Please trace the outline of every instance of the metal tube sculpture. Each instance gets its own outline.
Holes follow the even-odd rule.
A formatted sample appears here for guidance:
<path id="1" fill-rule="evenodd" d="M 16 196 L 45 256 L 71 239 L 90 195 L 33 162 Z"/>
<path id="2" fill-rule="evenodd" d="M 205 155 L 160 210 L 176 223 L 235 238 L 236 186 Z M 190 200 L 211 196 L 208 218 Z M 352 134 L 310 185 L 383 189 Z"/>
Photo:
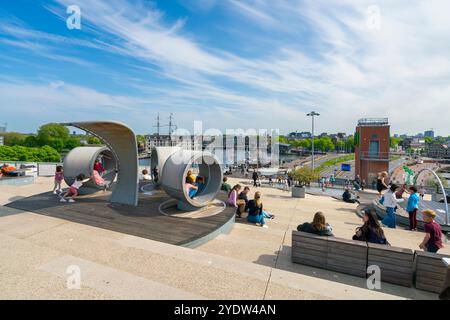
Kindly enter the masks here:
<path id="1" fill-rule="evenodd" d="M 110 202 L 138 206 L 138 158 L 136 137 L 133 131 L 125 125 L 117 122 L 109 121 L 91 121 L 85 122 L 64 123 L 63 125 L 75 127 L 85 131 L 99 138 L 106 144 L 108 148 L 96 147 L 87 148 L 83 147 L 74 149 L 68 156 L 64 169 L 67 176 L 66 180 L 69 184 L 77 174 L 83 173 L 91 177 L 93 169 L 93 161 L 100 155 L 111 158 L 110 167 L 117 167 L 113 174 L 117 173 L 117 180 L 112 192 Z M 152 154 L 151 167 L 159 167 L 159 180 L 166 193 L 179 201 L 178 207 L 186 210 L 190 210 L 207 206 L 210 201 L 214 199 L 222 184 L 222 168 L 217 158 L 212 154 L 207 152 L 182 150 L 178 146 L 169 148 L 156 148 Z M 187 171 L 194 168 L 198 169 L 198 174 L 205 179 L 204 188 L 191 198 L 186 189 L 185 182 Z M 111 177 L 110 182 L 115 178 Z"/>
<path id="2" fill-rule="evenodd" d="M 153 177 L 153 170 L 156 168 L 158 171 L 158 178 L 156 182 L 157 185 L 160 185 L 162 181 L 162 176 L 164 165 L 168 158 L 176 152 L 180 151 L 182 149 L 178 147 L 154 147 L 151 152 L 151 173 Z"/>
<path id="3" fill-rule="evenodd" d="M 180 150 L 171 155 L 166 161 L 163 168 L 162 177 L 162 186 L 166 193 L 179 201 L 178 207 L 181 209 L 190 210 L 207 206 L 210 201 L 213 200 L 220 189 L 223 175 L 222 167 L 217 158 L 212 154 L 208 152 Z M 205 186 L 194 198 L 190 198 L 185 186 L 185 180 L 188 171 L 198 166 L 198 176 L 205 178 Z"/>
<path id="4" fill-rule="evenodd" d="M 428 168 L 425 168 L 420 171 L 419 171 L 415 177 L 414 182 L 416 183 L 418 178 L 420 174 L 426 171 L 432 173 L 438 182 L 440 187 L 443 194 L 446 212 L 445 220 L 445 224 L 448 225 L 449 225 L 449 212 L 448 208 L 447 197 L 444 186 L 443 185 L 441 180 L 437 174 L 436 173 L 436 172 Z"/>
<path id="5" fill-rule="evenodd" d="M 112 152 L 107 147 L 101 146 L 99 147 L 78 147 L 70 151 L 64 159 L 64 179 L 67 185 L 71 185 L 79 174 L 83 174 L 87 177 L 91 177 L 93 174 L 95 160 L 100 159 L 103 167 L 105 171 L 102 177 L 105 181 L 105 186 L 109 187 L 116 177 L 117 165 L 116 160 Z M 84 186 L 80 190 L 80 194 L 84 191 L 91 191 L 104 186 L 98 186 L 92 179 L 82 185 Z"/>
<path id="6" fill-rule="evenodd" d="M 138 202 L 138 157 L 136 136 L 132 130 L 124 124 L 112 121 L 90 121 L 88 122 L 77 122 L 63 123 L 63 125 L 75 127 L 85 131 L 101 139 L 108 147 L 114 156 L 117 166 L 117 180 L 112 192 L 110 202 L 115 203 L 137 206 Z"/>

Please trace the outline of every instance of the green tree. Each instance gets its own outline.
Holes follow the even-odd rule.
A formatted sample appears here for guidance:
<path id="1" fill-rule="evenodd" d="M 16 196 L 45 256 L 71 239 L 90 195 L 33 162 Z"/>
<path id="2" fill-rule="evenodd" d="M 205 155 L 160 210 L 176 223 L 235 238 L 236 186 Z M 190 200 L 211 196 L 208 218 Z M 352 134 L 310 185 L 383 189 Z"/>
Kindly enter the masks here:
<path id="1" fill-rule="evenodd" d="M 88 144 L 93 145 L 98 145 L 102 144 L 101 140 L 94 136 L 88 136 L 87 140 Z"/>
<path id="2" fill-rule="evenodd" d="M 393 148 L 397 148 L 399 144 L 402 140 L 401 138 L 395 137 L 390 137 L 390 147 Z"/>
<path id="3" fill-rule="evenodd" d="M 299 140 L 299 146 L 305 149 L 311 149 L 312 143 L 311 139 L 305 139 L 303 140 Z"/>
<path id="4" fill-rule="evenodd" d="M 323 152 L 333 151 L 334 149 L 334 145 L 332 140 L 330 137 L 326 136 L 326 137 L 319 138 L 315 138 L 314 143 L 315 141 L 315 149 Z"/>
<path id="5" fill-rule="evenodd" d="M 0 160 L 5 161 L 25 161 L 48 162 L 60 162 L 60 156 L 58 152 L 54 149 L 49 146 L 46 146 L 38 148 L 33 148 L 15 145 L 16 146 L 0 146 Z"/>
<path id="6" fill-rule="evenodd" d="M 350 136 L 346 139 L 345 144 L 345 151 L 349 153 L 353 153 L 355 149 L 355 140 L 357 141 L 360 138 L 357 138 L 356 140 L 354 136 Z"/>
<path id="7" fill-rule="evenodd" d="M 279 137 L 278 135 L 278 142 L 280 143 L 287 144 L 289 143 L 287 138 L 284 136 L 280 135 Z"/>
<path id="8" fill-rule="evenodd" d="M 435 140 L 431 137 L 425 137 L 424 140 L 426 145 L 428 145 L 433 144 L 431 143 Z"/>
<path id="9" fill-rule="evenodd" d="M 68 128 L 62 125 L 54 123 L 50 123 L 40 127 L 37 135 L 37 139 L 39 146 L 43 146 L 48 145 L 60 152 L 64 149 L 66 144 L 70 137 L 70 134 Z"/>
<path id="10" fill-rule="evenodd" d="M 304 166 L 306 167 L 302 167 L 295 170 L 290 173 L 291 178 L 299 185 L 301 186 L 308 185 L 319 178 L 319 174 L 310 167 Z"/>
<path id="11" fill-rule="evenodd" d="M 342 140 L 337 140 L 335 144 L 335 149 L 339 151 L 341 151 L 345 149 L 345 142 Z"/>
<path id="12" fill-rule="evenodd" d="M 23 142 L 23 145 L 27 147 L 37 147 L 39 146 L 39 142 L 36 137 L 37 136 L 27 136 Z"/>
<path id="13" fill-rule="evenodd" d="M 35 141 L 36 141 L 37 146 L 49 146 L 56 150 L 60 152 L 64 150 L 71 149 L 80 146 L 80 138 L 78 137 L 71 136 L 68 128 L 62 125 L 55 123 L 50 123 L 40 127 Z M 34 141 L 32 140 L 26 144 L 31 147 Z"/>
<path id="14" fill-rule="evenodd" d="M 24 134 L 19 133 L 15 132 L 6 132 L 8 133 L 4 133 L 0 134 L 0 136 L 3 136 L 4 138 L 4 145 L 10 146 L 19 145 L 23 144 L 24 141 L 27 136 Z"/>

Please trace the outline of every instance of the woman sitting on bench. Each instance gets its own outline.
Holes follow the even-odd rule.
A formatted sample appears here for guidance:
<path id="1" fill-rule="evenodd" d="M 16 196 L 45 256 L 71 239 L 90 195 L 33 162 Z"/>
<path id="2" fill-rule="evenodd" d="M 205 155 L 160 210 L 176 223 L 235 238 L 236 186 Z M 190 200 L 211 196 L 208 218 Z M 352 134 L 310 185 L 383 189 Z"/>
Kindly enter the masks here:
<path id="1" fill-rule="evenodd" d="M 365 241 L 371 243 L 382 244 L 389 245 L 389 244 L 384 234 L 384 232 L 380 225 L 376 212 L 372 209 L 373 210 L 366 210 L 364 213 L 363 220 L 364 224 L 356 229 L 356 233 L 352 239 L 359 241 Z"/>
<path id="2" fill-rule="evenodd" d="M 311 223 L 304 223 L 298 226 L 297 229 L 298 231 L 310 233 L 319 235 L 320 236 L 333 236 L 332 229 L 332 227 L 328 224 L 326 222 L 324 214 L 322 212 L 318 212 L 314 215 L 313 222 Z"/>

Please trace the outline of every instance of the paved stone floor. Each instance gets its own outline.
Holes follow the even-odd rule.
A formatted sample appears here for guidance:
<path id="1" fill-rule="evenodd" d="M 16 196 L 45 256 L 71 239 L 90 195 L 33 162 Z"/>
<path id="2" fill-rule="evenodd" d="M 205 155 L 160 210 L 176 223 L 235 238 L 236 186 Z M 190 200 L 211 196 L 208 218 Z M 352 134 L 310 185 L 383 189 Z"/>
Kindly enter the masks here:
<path id="1" fill-rule="evenodd" d="M 276 214 L 276 219 L 268 222 L 269 228 L 264 229 L 239 220 L 229 234 L 220 236 L 196 249 L 189 249 L 51 217 L 0 206 L 0 299 L 331 299 L 436 299 L 436 295 L 412 289 L 383 284 L 381 291 L 367 290 L 363 279 L 290 263 L 291 232 L 300 223 L 311 219 L 316 210 L 324 211 L 337 236 L 350 238 L 361 221 L 354 213 L 355 205 L 347 204 L 328 197 L 308 196 L 304 199 L 292 199 L 289 193 L 263 187 L 263 200 L 267 209 Z M 34 185 L 18 187 L 0 187 L 0 205 L 28 196 L 52 190 L 52 178 L 38 178 Z M 423 234 L 400 230 L 385 230 L 392 245 L 416 248 Z M 69 289 L 75 271 L 80 270 L 81 289 Z M 449 243 L 444 252 L 449 253 Z"/>

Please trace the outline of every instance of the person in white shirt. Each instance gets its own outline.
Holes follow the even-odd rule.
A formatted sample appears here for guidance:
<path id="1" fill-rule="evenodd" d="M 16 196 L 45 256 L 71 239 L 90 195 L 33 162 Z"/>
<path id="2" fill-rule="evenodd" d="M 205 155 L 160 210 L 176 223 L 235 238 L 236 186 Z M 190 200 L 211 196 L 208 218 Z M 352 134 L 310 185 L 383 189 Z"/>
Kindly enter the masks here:
<path id="1" fill-rule="evenodd" d="M 90 181 L 90 177 L 86 178 L 84 174 L 79 174 L 76 178 L 72 185 L 69 188 L 69 189 L 64 195 L 61 199 L 60 202 L 67 202 L 66 197 L 70 195 L 71 195 L 70 199 L 67 201 L 72 203 L 76 201 L 74 199 L 78 194 L 78 189 L 82 186 L 84 182 Z"/>
<path id="2" fill-rule="evenodd" d="M 395 194 L 396 190 L 397 192 L 398 186 L 394 184 L 392 184 L 388 190 L 383 196 L 383 204 L 386 208 L 386 215 L 382 221 L 382 224 L 390 228 L 396 228 L 396 222 L 395 209 L 397 205 L 397 199 Z"/>

